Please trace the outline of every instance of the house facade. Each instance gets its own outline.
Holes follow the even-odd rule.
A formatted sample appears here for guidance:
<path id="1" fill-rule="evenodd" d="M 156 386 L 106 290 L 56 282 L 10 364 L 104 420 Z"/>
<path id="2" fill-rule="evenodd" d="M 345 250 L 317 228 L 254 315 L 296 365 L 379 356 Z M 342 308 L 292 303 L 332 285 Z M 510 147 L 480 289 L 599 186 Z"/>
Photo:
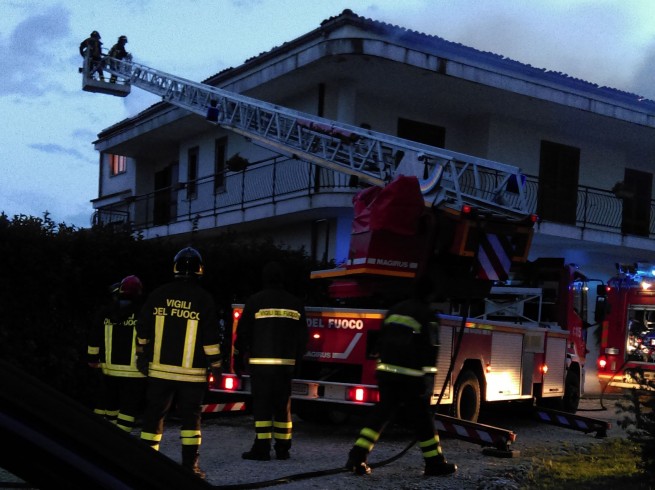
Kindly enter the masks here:
<path id="1" fill-rule="evenodd" d="M 580 265 L 588 275 L 604 280 L 613 274 L 616 262 L 655 261 L 655 205 L 653 199 L 653 172 L 655 168 L 655 103 L 639 96 L 545 70 L 439 38 L 362 17 L 347 10 L 300 37 L 208 78 L 205 83 L 284 107 L 518 167 L 524 172 L 531 211 L 540 216 L 529 258 L 557 256 Z M 352 197 L 360 188 L 352 177 L 300 160 L 284 157 L 168 103 L 161 102 L 102 131 L 94 145 L 100 156 L 99 193 L 93 201 L 96 223 L 124 223 L 146 238 L 230 232 L 270 238 L 289 248 L 304 247 L 316 260 L 341 262 L 347 258 L 352 212 Z"/>

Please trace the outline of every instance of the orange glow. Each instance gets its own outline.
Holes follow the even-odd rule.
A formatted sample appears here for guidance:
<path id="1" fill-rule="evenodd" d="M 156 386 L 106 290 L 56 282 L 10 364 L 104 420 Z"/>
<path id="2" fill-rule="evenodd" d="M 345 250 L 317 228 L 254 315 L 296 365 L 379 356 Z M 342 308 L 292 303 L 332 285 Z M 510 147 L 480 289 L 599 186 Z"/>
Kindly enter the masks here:
<path id="1" fill-rule="evenodd" d="M 543 374 L 546 374 L 548 371 L 548 367 L 545 363 L 544 365 L 542 365 L 540 369 Z"/>
<path id="2" fill-rule="evenodd" d="M 239 319 L 241 315 L 241 311 L 237 310 L 236 309 L 233 313 L 233 317 L 236 321 L 237 320 Z"/>
<path id="3" fill-rule="evenodd" d="M 320 333 L 315 333 L 311 336 L 315 339 L 320 339 L 321 337 Z"/>
<path id="4" fill-rule="evenodd" d="M 601 369 L 605 369 L 607 365 L 607 360 L 603 358 L 602 358 L 598 360 L 598 364 Z"/>

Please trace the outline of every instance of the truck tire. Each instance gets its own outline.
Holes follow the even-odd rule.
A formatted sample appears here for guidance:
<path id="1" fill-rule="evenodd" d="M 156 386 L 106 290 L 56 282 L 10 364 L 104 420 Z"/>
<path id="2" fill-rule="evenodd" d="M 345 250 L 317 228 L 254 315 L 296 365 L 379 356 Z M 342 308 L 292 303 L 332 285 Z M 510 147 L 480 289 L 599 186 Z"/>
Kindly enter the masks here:
<path id="1" fill-rule="evenodd" d="M 581 388 L 580 385 L 580 377 L 576 371 L 569 370 L 565 380 L 565 391 L 562 400 L 562 410 L 566 412 L 573 413 L 577 411 L 579 405 Z"/>
<path id="2" fill-rule="evenodd" d="M 477 422 L 480 413 L 481 399 L 481 393 L 479 380 L 475 373 L 469 370 L 464 370 L 459 376 L 455 387 L 453 404 L 452 409 L 452 415 L 457 418 L 473 422 Z"/>

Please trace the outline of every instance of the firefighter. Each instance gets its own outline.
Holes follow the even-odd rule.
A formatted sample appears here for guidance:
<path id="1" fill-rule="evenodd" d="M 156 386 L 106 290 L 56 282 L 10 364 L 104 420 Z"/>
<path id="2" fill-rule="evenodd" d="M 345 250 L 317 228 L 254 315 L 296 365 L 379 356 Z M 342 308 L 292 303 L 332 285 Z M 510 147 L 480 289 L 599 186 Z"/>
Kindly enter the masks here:
<path id="1" fill-rule="evenodd" d="M 90 64 L 88 77 L 92 78 L 97 71 L 100 81 L 104 81 L 104 74 L 102 68 L 102 42 L 100 41 L 101 37 L 99 32 L 94 30 L 89 37 L 80 43 L 79 50 L 81 57 L 88 58 Z"/>
<path id="2" fill-rule="evenodd" d="M 149 376 L 141 439 L 157 451 L 163 434 L 163 423 L 175 397 L 181 423 L 182 465 L 201 478 L 206 477 L 198 464 L 201 441 L 201 414 L 203 398 L 207 388 L 207 372 L 210 368 L 215 377 L 220 377 L 221 360 L 219 342 L 219 325 L 213 298 L 199 283 L 204 271 L 202 257 L 196 249 L 187 246 L 176 254 L 173 263 L 174 280 L 158 288 L 149 295 L 142 309 L 137 330 L 137 336 L 140 349 L 138 363 L 141 370 Z"/>
<path id="3" fill-rule="evenodd" d="M 101 345 L 102 341 L 98 334 L 104 324 L 104 319 L 108 314 L 109 311 L 115 308 L 119 300 L 120 281 L 109 286 L 108 291 L 109 294 L 107 303 L 102 305 L 95 317 L 89 330 L 89 334 L 87 350 L 87 362 L 92 371 L 95 398 L 93 412 L 102 417 L 106 415 L 105 391 L 104 376 L 102 372 L 102 364 L 100 359 Z"/>
<path id="4" fill-rule="evenodd" d="M 118 39 L 116 44 L 113 45 L 108 54 L 110 58 L 113 58 L 119 60 L 130 59 L 131 57 L 125 48 L 125 45 L 128 41 L 126 36 L 121 35 Z M 112 73 L 110 79 L 110 83 L 115 83 L 117 79 L 116 75 Z M 117 68 L 116 62 L 111 61 L 113 70 Z"/>
<path id="5" fill-rule="evenodd" d="M 234 343 L 237 375 L 248 357 L 252 393 L 255 439 L 251 449 L 241 455 L 244 460 L 270 460 L 271 443 L 274 438 L 276 459 L 289 460 L 292 441 L 292 423 L 290 405 L 291 383 L 295 370 L 306 350 L 308 331 L 304 306 L 299 299 L 283 288 L 284 273 L 280 263 L 272 262 L 266 265 L 262 272 L 263 289 L 249 298 L 245 305 L 237 327 L 237 335 Z"/>
<path id="6" fill-rule="evenodd" d="M 134 428 L 135 421 L 142 404 L 145 387 L 145 377 L 136 367 L 136 324 L 141 304 L 140 300 L 143 289 L 140 279 L 133 274 L 122 279 L 117 289 L 117 297 L 102 316 L 102 323 L 98 322 L 91 330 L 88 352 L 88 363 L 93 368 L 101 367 L 103 376 L 103 407 L 96 407 L 96 413 L 102 413 L 106 419 L 128 433 Z"/>
<path id="7" fill-rule="evenodd" d="M 414 294 L 411 298 L 394 305 L 385 315 L 376 347 L 378 362 L 376 370 L 380 399 L 368 424 L 362 429 L 351 450 L 345 468 L 359 475 L 371 474 L 371 470 L 367 463 L 368 456 L 386 426 L 402 406 L 405 410 L 407 420 L 414 425 L 418 442 L 425 462 L 424 476 L 439 476 L 451 474 L 457 470 L 457 465 L 445 462 L 438 434 L 434 426 L 433 415 L 430 409 L 430 399 L 433 392 L 438 343 L 437 317 L 429 306 L 432 290 L 432 283 L 426 275 L 416 281 Z"/>

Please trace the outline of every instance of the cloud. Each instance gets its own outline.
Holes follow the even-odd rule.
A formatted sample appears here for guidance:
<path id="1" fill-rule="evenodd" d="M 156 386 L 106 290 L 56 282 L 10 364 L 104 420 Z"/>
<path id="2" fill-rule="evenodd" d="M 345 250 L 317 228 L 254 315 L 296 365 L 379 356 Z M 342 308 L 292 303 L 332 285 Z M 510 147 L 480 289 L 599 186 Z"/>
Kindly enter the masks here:
<path id="1" fill-rule="evenodd" d="M 57 53 L 62 50 L 59 45 L 67 36 L 70 30 L 69 26 L 70 12 L 62 6 L 54 6 L 48 8 L 42 13 L 29 16 L 18 24 L 7 38 L 0 38 L 0 71 L 3 75 L 3 82 L 0 86 L 0 95 L 17 95 L 38 96 L 44 94 L 52 84 L 48 82 L 48 73 L 56 69 L 61 60 Z"/>
<path id="2" fill-rule="evenodd" d="M 631 88 L 638 94 L 643 95 L 652 100 L 655 100 L 655 39 L 645 50 L 641 62 L 632 79 L 631 84 Z"/>
<path id="3" fill-rule="evenodd" d="M 45 144 L 41 143 L 33 143 L 28 145 L 28 147 L 47 154 L 67 155 L 75 157 L 80 159 L 84 161 L 88 161 L 88 158 L 80 152 L 74 149 L 64 147 L 58 144 L 49 143 Z"/>

